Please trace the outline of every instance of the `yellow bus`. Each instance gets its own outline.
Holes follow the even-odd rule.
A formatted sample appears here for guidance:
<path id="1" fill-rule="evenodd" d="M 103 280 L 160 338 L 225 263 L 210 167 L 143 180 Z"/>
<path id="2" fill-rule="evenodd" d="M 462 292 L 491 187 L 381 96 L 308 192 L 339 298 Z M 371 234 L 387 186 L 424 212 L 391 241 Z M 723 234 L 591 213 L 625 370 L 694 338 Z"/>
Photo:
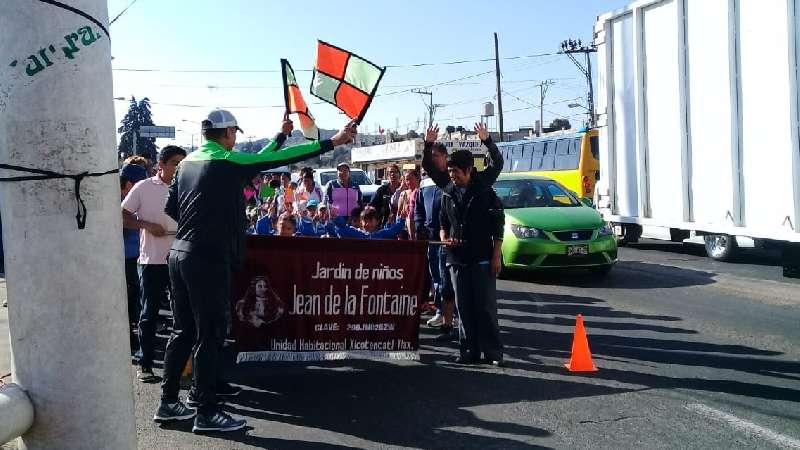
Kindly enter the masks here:
<path id="1" fill-rule="evenodd" d="M 597 130 L 586 130 L 574 133 L 548 136 L 527 140 L 497 143 L 504 159 L 503 173 L 520 173 L 547 177 L 555 180 L 574 192 L 581 198 L 593 198 L 595 185 L 599 177 L 599 146 Z"/>

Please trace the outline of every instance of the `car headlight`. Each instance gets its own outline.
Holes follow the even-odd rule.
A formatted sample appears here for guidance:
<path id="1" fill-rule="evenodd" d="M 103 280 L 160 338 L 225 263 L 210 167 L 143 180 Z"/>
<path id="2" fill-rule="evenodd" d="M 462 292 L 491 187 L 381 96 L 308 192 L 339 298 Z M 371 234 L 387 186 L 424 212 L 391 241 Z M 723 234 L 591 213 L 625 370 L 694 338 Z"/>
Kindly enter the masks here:
<path id="1" fill-rule="evenodd" d="M 599 236 L 606 236 L 613 235 L 614 231 L 613 226 L 609 223 L 606 222 L 599 230 Z"/>
<path id="2" fill-rule="evenodd" d="M 542 236 L 542 232 L 538 229 L 530 227 L 520 225 L 516 224 L 511 224 L 511 229 L 514 234 L 517 238 L 537 238 Z"/>

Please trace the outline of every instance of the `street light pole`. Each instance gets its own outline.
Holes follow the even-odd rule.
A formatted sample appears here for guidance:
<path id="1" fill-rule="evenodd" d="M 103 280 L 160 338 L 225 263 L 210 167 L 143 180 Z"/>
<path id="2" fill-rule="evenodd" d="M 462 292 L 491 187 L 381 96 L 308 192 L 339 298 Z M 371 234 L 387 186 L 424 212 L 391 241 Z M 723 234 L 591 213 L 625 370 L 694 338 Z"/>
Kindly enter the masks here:
<path id="1" fill-rule="evenodd" d="M 194 151 L 194 137 L 196 133 L 190 133 L 191 135 L 191 151 Z M 182 122 L 193 123 L 191 124 L 201 125 L 201 123 L 199 122 L 185 119 L 181 119 Z"/>
<path id="2" fill-rule="evenodd" d="M 583 105 L 576 103 L 571 103 L 567 105 L 569 109 L 570 108 L 581 108 L 585 110 L 590 113 L 591 111 L 590 109 Z M 586 126 L 590 126 L 588 122 L 585 122 Z"/>
<path id="3" fill-rule="evenodd" d="M 176 129 L 175 131 L 189 134 L 191 138 L 191 146 L 189 152 L 192 152 L 194 149 L 194 138 L 196 133 L 194 133 L 184 130 L 180 129 Z"/>

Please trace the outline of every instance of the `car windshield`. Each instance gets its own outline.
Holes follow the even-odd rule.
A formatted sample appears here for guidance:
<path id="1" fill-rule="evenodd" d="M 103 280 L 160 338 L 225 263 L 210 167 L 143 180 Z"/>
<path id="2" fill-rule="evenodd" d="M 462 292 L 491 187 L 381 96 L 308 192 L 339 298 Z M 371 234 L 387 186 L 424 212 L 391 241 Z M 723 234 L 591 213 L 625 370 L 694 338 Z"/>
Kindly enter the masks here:
<path id="1" fill-rule="evenodd" d="M 516 180 L 499 180 L 494 184 L 494 188 L 505 209 L 545 207 L 573 207 L 581 205 L 579 201 L 566 189 L 555 181 L 534 179 L 520 179 Z"/>
<path id="2" fill-rule="evenodd" d="M 358 185 L 368 185 L 372 184 L 367 177 L 365 172 L 361 171 L 351 171 L 350 177 L 351 181 Z M 337 178 L 339 174 L 335 171 L 328 172 L 324 172 L 320 174 L 320 181 L 323 186 L 327 184 L 328 182 Z"/>

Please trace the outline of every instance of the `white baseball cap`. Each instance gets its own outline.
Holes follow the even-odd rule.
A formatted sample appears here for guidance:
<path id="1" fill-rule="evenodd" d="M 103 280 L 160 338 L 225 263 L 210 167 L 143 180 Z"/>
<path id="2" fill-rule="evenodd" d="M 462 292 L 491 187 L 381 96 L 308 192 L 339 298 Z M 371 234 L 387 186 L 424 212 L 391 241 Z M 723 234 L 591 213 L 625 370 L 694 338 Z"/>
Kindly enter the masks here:
<path id="1" fill-rule="evenodd" d="M 213 129 L 222 129 L 230 127 L 235 127 L 238 131 L 243 133 L 243 130 L 239 127 L 236 119 L 231 112 L 221 109 L 217 109 L 210 112 L 207 117 L 202 123 L 202 130 Z"/>

